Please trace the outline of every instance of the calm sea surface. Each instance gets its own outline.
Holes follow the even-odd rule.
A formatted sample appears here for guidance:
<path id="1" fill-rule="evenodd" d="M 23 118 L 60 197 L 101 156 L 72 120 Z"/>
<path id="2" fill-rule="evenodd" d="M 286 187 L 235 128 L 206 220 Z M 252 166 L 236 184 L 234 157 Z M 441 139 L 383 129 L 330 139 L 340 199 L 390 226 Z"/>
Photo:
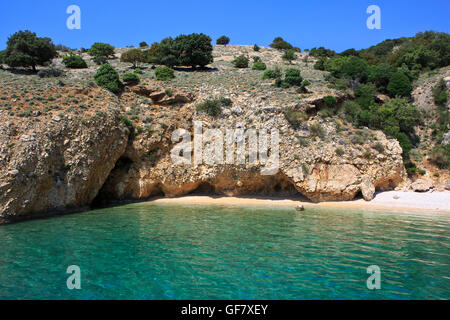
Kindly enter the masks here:
<path id="1" fill-rule="evenodd" d="M 441 214 L 410 214 L 319 209 L 298 212 L 291 208 L 156 205 L 141 203 L 0 227 L 0 299 L 450 299 L 450 216 Z M 367 289 L 367 266 L 378 265 L 381 271 L 381 289 L 373 291 Z M 69 276 L 66 271 L 71 264 L 81 268 L 81 290 L 69 290 L 65 282 Z"/>

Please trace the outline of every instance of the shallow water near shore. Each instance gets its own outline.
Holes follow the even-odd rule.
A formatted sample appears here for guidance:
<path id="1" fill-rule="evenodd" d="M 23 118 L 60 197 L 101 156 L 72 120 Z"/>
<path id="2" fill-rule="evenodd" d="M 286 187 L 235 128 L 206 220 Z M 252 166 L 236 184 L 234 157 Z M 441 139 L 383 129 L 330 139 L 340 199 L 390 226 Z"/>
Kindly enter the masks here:
<path id="1" fill-rule="evenodd" d="M 252 206 L 182 205 L 139 203 L 119 207 L 96 210 L 78 214 L 31 221 L 0 227 L 0 299 L 450 299 L 450 215 L 377 212 L 347 210 L 315 209 L 299 212 L 289 207 Z M 375 264 L 381 268 L 381 290 L 371 291 L 366 287 L 367 267 Z M 70 275 L 65 272 L 69 265 L 78 265 L 81 270 L 81 290 L 69 290 L 65 283 Z"/>

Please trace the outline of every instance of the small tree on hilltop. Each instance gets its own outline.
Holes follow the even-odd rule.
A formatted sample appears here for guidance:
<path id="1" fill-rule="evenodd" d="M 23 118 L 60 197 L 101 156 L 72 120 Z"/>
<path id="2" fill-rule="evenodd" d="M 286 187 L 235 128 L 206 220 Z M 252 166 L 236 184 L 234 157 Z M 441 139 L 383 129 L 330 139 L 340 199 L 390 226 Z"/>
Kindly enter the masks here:
<path id="1" fill-rule="evenodd" d="M 148 44 L 144 41 L 145 42 L 141 42 L 139 45 L 141 48 L 146 47 L 148 47 Z"/>
<path id="2" fill-rule="evenodd" d="M 282 59 L 288 61 L 290 63 L 292 63 L 292 61 L 297 59 L 297 55 L 296 55 L 294 50 L 293 49 L 289 49 L 283 54 Z"/>
<path id="3" fill-rule="evenodd" d="M 195 69 L 198 66 L 203 67 L 213 62 L 211 39 L 209 36 L 202 34 L 194 34 L 196 33 L 188 35 L 181 35 L 174 39 L 170 37 L 163 39 L 158 46 L 156 59 L 159 63 L 170 67 L 177 66 L 190 66 Z"/>
<path id="4" fill-rule="evenodd" d="M 193 69 L 197 66 L 203 67 L 213 62 L 213 58 L 212 54 L 213 48 L 211 44 L 211 38 L 204 34 L 198 34 L 194 33 L 189 35 L 184 35 L 178 36 L 175 40 L 176 52 L 178 60 L 178 64 L 182 66 L 191 66 Z"/>
<path id="5" fill-rule="evenodd" d="M 229 45 L 230 39 L 230 38 L 226 36 L 222 36 L 220 37 L 216 40 L 216 44 L 219 45 L 225 45 L 225 47 L 228 43 Z"/>
<path id="6" fill-rule="evenodd" d="M 294 48 L 290 43 L 286 42 L 283 38 L 279 37 L 276 37 L 273 41 L 273 43 L 269 46 L 275 49 L 282 50 L 294 49 Z"/>
<path id="7" fill-rule="evenodd" d="M 122 54 L 120 60 L 122 62 L 132 63 L 134 69 L 135 68 L 140 64 L 138 63 L 140 63 L 144 61 L 144 57 L 142 51 L 139 49 L 131 49 L 123 53 Z"/>
<path id="8" fill-rule="evenodd" d="M 104 57 L 108 58 L 110 56 L 114 55 L 114 50 L 116 49 L 112 46 L 108 44 L 104 43 L 94 43 L 90 49 L 88 50 L 88 54 L 94 57 Z"/>
<path id="9" fill-rule="evenodd" d="M 49 62 L 57 56 L 57 52 L 53 43 L 52 43 L 50 38 L 38 38 L 35 33 L 28 31 L 20 31 L 9 37 L 3 61 L 11 67 L 31 67 L 36 72 L 36 65 L 43 65 Z"/>

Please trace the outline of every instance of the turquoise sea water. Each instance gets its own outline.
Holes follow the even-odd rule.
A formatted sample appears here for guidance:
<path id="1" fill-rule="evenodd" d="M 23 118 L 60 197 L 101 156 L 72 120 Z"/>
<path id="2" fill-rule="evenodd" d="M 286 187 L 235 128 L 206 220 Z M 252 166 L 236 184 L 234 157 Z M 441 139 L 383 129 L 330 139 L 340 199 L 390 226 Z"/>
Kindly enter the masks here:
<path id="1" fill-rule="evenodd" d="M 425 215 L 377 212 L 362 212 L 339 210 L 311 210 L 298 212 L 291 208 L 153 205 L 142 203 L 4 226 L 0 226 L 0 299 L 450 299 L 450 219 L 448 215 L 429 214 Z M 68 265 L 78 265 L 81 270 L 81 290 L 69 290 L 66 285 Z M 381 270 L 381 290 L 367 290 L 366 281 L 369 276 L 365 270 L 371 265 L 378 265 Z"/>

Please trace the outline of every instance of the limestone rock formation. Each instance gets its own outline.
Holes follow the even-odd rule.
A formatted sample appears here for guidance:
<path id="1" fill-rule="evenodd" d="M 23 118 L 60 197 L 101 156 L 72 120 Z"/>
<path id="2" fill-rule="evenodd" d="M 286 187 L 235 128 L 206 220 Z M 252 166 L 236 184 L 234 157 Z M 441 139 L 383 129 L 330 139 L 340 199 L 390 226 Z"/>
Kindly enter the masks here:
<path id="1" fill-rule="evenodd" d="M 90 205 L 126 147 L 128 138 L 127 129 L 120 125 L 118 108 L 111 105 L 113 110 L 84 121 L 77 119 L 70 115 L 54 117 L 51 121 L 37 122 L 33 119 L 20 121 L 0 111 L 0 118 L 3 123 L 0 132 L 0 149 L 5 149 L 12 139 L 17 138 L 18 142 L 14 144 L 14 150 L 7 156 L 0 159 L 0 223 L 8 222 L 45 214 L 72 211 Z"/>

